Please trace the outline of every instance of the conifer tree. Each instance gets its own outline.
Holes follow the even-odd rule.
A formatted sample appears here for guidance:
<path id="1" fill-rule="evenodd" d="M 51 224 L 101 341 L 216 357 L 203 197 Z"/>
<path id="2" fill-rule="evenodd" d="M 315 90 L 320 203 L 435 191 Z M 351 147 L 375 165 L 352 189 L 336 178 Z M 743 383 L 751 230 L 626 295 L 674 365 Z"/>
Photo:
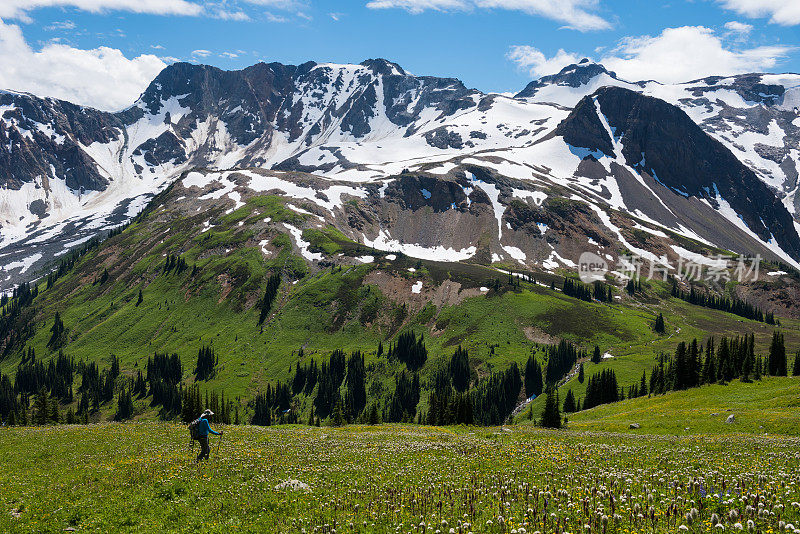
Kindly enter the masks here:
<path id="1" fill-rule="evenodd" d="M 706 351 L 706 356 L 703 369 L 701 381 L 702 384 L 710 384 L 717 381 L 717 374 L 715 358 L 714 343 L 713 337 L 707 340 Z"/>
<path id="2" fill-rule="evenodd" d="M 277 273 L 270 275 L 267 283 L 264 295 L 262 299 L 259 319 L 258 324 L 261 325 L 269 315 L 274 301 L 277 296 L 281 281 L 281 276 Z"/>
<path id="3" fill-rule="evenodd" d="M 527 399 L 533 396 L 538 396 L 542 393 L 543 383 L 542 369 L 534 355 L 531 355 L 527 361 L 525 369 L 525 394 Z"/>
<path id="4" fill-rule="evenodd" d="M 354 418 L 361 414 L 366 405 L 367 397 L 365 382 L 366 376 L 364 361 L 363 355 L 359 351 L 355 351 L 348 360 L 347 379 L 346 378 L 348 405 L 351 410 L 350 417 Z"/>
<path id="5" fill-rule="evenodd" d="M 575 399 L 571 388 L 567 393 L 563 405 L 563 413 L 572 413 L 577 411 Z"/>
<path id="6" fill-rule="evenodd" d="M 595 346 L 591 360 L 593 364 L 599 364 L 601 361 L 601 353 L 599 347 L 600 346 Z"/>
<path id="7" fill-rule="evenodd" d="M 585 379 L 584 368 L 584 366 L 582 362 L 581 362 L 579 366 L 579 370 L 578 379 L 579 383 L 583 383 Z"/>
<path id="8" fill-rule="evenodd" d="M 215 368 L 218 362 L 218 359 L 213 348 L 209 346 L 204 346 L 199 349 L 195 373 L 197 380 L 201 380 L 205 381 L 214 377 L 215 373 Z"/>
<path id="9" fill-rule="evenodd" d="M 143 294 L 141 288 L 140 288 L 138 292 L 138 296 L 137 301 L 135 306 L 138 307 L 143 301 Z"/>
<path id="10" fill-rule="evenodd" d="M 341 397 L 338 395 L 331 414 L 331 425 L 337 427 L 343 425 L 345 420 Z"/>
<path id="11" fill-rule="evenodd" d="M 654 332 L 661 334 L 665 334 L 665 322 L 662 314 L 660 312 L 654 323 L 653 328 Z"/>
<path id="12" fill-rule="evenodd" d="M 741 380 L 745 382 L 750 382 L 750 376 L 754 369 L 755 363 L 754 354 L 748 350 L 746 354 L 745 358 L 742 364 L 741 376 Z"/>
<path id="13" fill-rule="evenodd" d="M 795 355 L 795 357 L 793 367 L 793 373 L 792 371 L 793 376 L 800 376 L 800 351 L 798 351 Z"/>
<path id="14" fill-rule="evenodd" d="M 558 391 L 553 387 L 551 386 L 547 388 L 545 404 L 541 416 L 541 426 L 547 428 L 561 428 L 562 421 L 559 406 Z"/>
<path id="15" fill-rule="evenodd" d="M 61 320 L 59 312 L 56 312 L 53 325 L 50 330 L 51 336 L 47 344 L 47 346 L 53 349 L 57 349 L 61 347 L 63 343 L 64 332 L 65 330 L 62 320 Z"/>
<path id="16" fill-rule="evenodd" d="M 370 408 L 368 417 L 367 422 L 371 425 L 376 425 L 380 424 L 380 416 L 377 405 L 376 403 L 373 403 Z"/>
<path id="17" fill-rule="evenodd" d="M 133 405 L 131 392 L 129 388 L 125 387 L 120 392 L 118 396 L 118 402 L 117 411 L 114 417 L 114 421 L 122 421 L 130 419 L 133 414 Z"/>
<path id="18" fill-rule="evenodd" d="M 456 391 L 463 392 L 469 388 L 471 373 L 468 352 L 459 345 L 451 359 L 449 367 L 452 384 Z"/>
<path id="19" fill-rule="evenodd" d="M 50 422 L 56 424 L 60 424 L 61 418 L 59 408 L 59 401 L 55 398 L 51 398 L 49 403 L 50 409 L 50 413 L 49 418 Z"/>
<path id="20" fill-rule="evenodd" d="M 49 404 L 50 404 L 46 388 L 41 388 L 34 401 L 34 422 L 38 425 L 45 425 L 50 419 L 51 413 Z"/>
<path id="21" fill-rule="evenodd" d="M 771 376 L 787 376 L 787 361 L 783 334 L 777 331 L 774 331 L 770 350 L 768 364 L 769 368 L 768 371 Z"/>

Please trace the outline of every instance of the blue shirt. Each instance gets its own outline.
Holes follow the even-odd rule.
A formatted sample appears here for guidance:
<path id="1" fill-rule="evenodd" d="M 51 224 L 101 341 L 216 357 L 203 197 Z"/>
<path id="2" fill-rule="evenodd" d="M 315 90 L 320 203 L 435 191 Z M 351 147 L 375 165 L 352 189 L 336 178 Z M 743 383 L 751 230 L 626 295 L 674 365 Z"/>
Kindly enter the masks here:
<path id="1" fill-rule="evenodd" d="M 210 433 L 216 435 L 220 435 L 219 433 L 210 428 L 209 421 L 205 418 L 200 418 L 198 426 L 198 435 L 202 437 L 206 436 Z"/>

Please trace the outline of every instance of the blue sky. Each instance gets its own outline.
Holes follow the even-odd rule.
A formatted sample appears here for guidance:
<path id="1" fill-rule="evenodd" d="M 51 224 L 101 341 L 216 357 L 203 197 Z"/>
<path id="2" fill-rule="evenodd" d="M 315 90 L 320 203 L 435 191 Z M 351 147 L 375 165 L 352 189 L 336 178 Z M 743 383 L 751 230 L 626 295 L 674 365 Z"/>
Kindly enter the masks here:
<path id="1" fill-rule="evenodd" d="M 9 67 L 0 77 L 0 86 L 65 97 L 73 90 L 72 100 L 101 98 L 92 94 L 117 88 L 128 98 L 159 66 L 176 60 L 206 63 L 229 69 L 240 68 L 262 60 L 296 64 L 305 61 L 358 62 L 375 56 L 393 60 L 414 74 L 459 77 L 466 85 L 485 91 L 519 91 L 528 81 L 583 56 L 602 61 L 627 79 L 652 78 L 671 83 L 705 75 L 752 71 L 800 71 L 800 0 L 424 0 L 233 0 L 214 2 L 195 0 L 4 0 L 0 8 L 0 60 Z M 77 75 L 47 80 L 53 65 L 68 65 L 74 58 Z M 122 95 L 97 106 L 114 107 L 125 102 Z M 79 87 L 81 83 L 98 85 L 97 89 Z M 15 70 L 14 61 L 24 61 Z M 108 78 L 117 82 L 106 87 Z"/>

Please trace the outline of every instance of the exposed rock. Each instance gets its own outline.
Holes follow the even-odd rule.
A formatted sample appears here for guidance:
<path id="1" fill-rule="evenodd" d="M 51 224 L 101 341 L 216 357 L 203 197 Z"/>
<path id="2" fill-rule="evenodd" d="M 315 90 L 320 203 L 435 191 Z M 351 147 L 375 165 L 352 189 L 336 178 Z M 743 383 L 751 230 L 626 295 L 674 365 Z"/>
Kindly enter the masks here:
<path id="1" fill-rule="evenodd" d="M 796 258 L 800 258 L 800 237 L 795 230 L 793 218 L 781 202 L 753 171 L 740 162 L 723 144 L 710 136 L 694 123 L 684 111 L 661 100 L 619 87 L 603 87 L 592 95 L 584 97 L 555 131 L 570 145 L 601 152 L 610 157 L 615 157 L 613 142 L 601 119 L 600 112 L 621 141 L 623 155 L 628 166 L 658 178 L 660 182 L 676 191 L 684 191 L 692 196 L 705 199 L 714 205 L 721 197 L 741 216 L 750 229 L 766 242 L 774 236 L 782 248 Z"/>

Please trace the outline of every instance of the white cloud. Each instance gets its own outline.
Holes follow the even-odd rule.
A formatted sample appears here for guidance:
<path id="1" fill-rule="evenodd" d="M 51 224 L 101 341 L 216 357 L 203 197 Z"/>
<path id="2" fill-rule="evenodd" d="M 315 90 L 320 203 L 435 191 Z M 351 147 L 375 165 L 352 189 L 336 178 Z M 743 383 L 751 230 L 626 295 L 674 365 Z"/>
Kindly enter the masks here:
<path id="1" fill-rule="evenodd" d="M 0 21 L 0 57 L 4 66 L 0 71 L 0 87 L 13 90 L 29 92 L 41 96 L 50 96 L 105 110 L 118 110 L 132 104 L 151 81 L 167 65 L 154 55 L 141 55 L 132 59 L 126 58 L 120 50 L 104 47 L 88 50 L 83 50 L 60 44 L 48 44 L 38 51 L 34 51 L 25 40 L 19 27 L 15 25 L 8 25 Z"/>
<path id="2" fill-rule="evenodd" d="M 195 57 L 204 58 L 208 57 L 213 54 L 212 53 L 211 51 L 203 49 L 200 49 L 192 51 L 191 55 Z"/>
<path id="3" fill-rule="evenodd" d="M 582 31 L 606 29 L 611 27 L 610 23 L 595 13 L 599 5 L 599 0 L 371 0 L 365 5 L 372 9 L 400 8 L 416 15 L 427 10 L 448 11 L 467 11 L 475 9 L 502 9 L 520 11 L 527 14 L 540 16 L 564 23 L 565 27 Z"/>
<path id="4" fill-rule="evenodd" d="M 800 24 L 800 3 L 796 0 L 718 0 L 722 6 L 743 15 L 754 18 L 765 17 L 769 17 L 772 23 L 788 26 Z"/>
<path id="5" fill-rule="evenodd" d="M 241 10 L 237 11 L 231 11 L 223 9 L 218 9 L 209 11 L 209 13 L 212 17 L 217 18 L 222 20 L 243 21 L 249 21 L 251 20 L 250 16 Z"/>
<path id="6" fill-rule="evenodd" d="M 366 4 L 369 9 L 378 9 L 399 8 L 404 9 L 414 14 L 418 14 L 428 10 L 448 11 L 449 10 L 465 10 L 469 8 L 469 2 L 466 0 L 372 0 Z"/>
<path id="7" fill-rule="evenodd" d="M 727 31 L 724 35 L 725 38 L 732 39 L 738 43 L 744 43 L 748 40 L 753 29 L 752 25 L 735 21 L 729 21 L 724 26 Z"/>
<path id="8" fill-rule="evenodd" d="M 734 48 L 727 46 L 713 30 L 702 26 L 687 26 L 664 29 L 659 36 L 624 37 L 617 47 L 603 55 L 598 61 L 621 78 L 629 81 L 654 80 L 666 83 L 678 83 L 713 75 L 728 75 L 763 71 L 771 69 L 794 48 L 786 46 L 764 46 L 749 48 Z M 561 50 L 554 56 L 549 58 L 533 47 L 518 46 L 511 48 L 508 57 L 536 77 L 554 73 L 581 56 Z"/>
<path id="9" fill-rule="evenodd" d="M 304 10 L 309 8 L 309 3 L 305 0 L 245 0 L 252 4 L 269 7 L 270 8 L 295 12 Z"/>
<path id="10" fill-rule="evenodd" d="M 58 21 L 51 24 L 43 28 L 48 31 L 66 31 L 76 29 L 76 25 L 73 21 L 67 20 L 65 21 Z"/>
<path id="11" fill-rule="evenodd" d="M 723 26 L 732 33 L 736 35 L 745 37 L 751 33 L 753 29 L 752 25 L 735 21 L 730 21 Z"/>
<path id="12" fill-rule="evenodd" d="M 527 70 L 533 75 L 537 77 L 555 73 L 559 71 L 565 66 L 579 61 L 581 57 L 576 54 L 567 52 L 560 48 L 554 56 L 548 58 L 539 50 L 531 46 L 523 45 L 512 46 L 507 56 L 510 60 L 514 62 L 522 69 Z"/>
<path id="13" fill-rule="evenodd" d="M 30 20 L 27 13 L 36 9 L 50 7 L 71 7 L 96 13 L 106 11 L 119 10 L 140 13 L 168 15 L 200 15 L 203 11 L 203 6 L 187 0 L 1 0 L 0 5 L 0 18 Z"/>
<path id="14" fill-rule="evenodd" d="M 716 35 L 713 30 L 702 26 L 686 26 L 675 28 L 667 28 L 658 36 L 628 37 L 622 40 L 617 48 L 608 56 L 602 58 L 601 63 L 624 79 L 635 80 L 655 79 L 664 82 L 681 82 L 711 75 L 727 75 L 768 70 L 774 67 L 780 58 L 785 57 L 792 48 L 784 46 L 766 46 L 738 49 L 726 47 L 721 38 Z"/>
<path id="15" fill-rule="evenodd" d="M 238 58 L 238 54 L 233 52 L 223 52 L 219 54 L 220 56 L 225 58 L 232 59 Z"/>

